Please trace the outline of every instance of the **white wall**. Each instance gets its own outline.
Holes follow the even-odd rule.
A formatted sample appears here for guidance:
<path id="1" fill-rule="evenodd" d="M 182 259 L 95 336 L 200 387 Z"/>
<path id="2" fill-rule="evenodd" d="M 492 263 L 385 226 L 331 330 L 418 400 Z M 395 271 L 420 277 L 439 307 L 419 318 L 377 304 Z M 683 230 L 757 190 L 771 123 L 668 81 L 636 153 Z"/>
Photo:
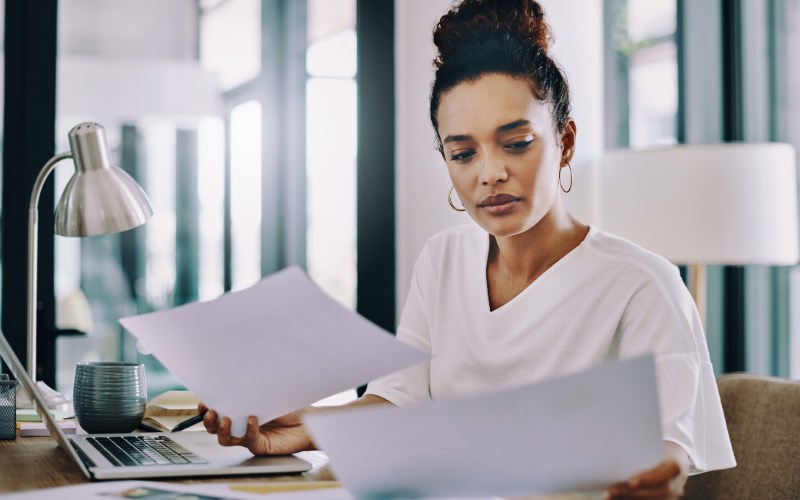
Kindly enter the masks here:
<path id="1" fill-rule="evenodd" d="M 197 8 L 195 0 L 60 0 L 58 9 L 59 55 L 74 54 L 122 58 L 174 59 L 194 60 L 197 49 Z"/>
<path id="2" fill-rule="evenodd" d="M 398 311 L 402 310 L 416 257 L 427 239 L 442 228 L 471 221 L 467 215 L 454 212 L 447 204 L 447 193 L 451 186 L 443 160 L 434 147 L 434 134 L 428 118 L 429 91 L 433 75 L 432 61 L 435 55 L 435 48 L 432 42 L 432 28 L 439 18 L 451 5 L 451 0 L 401 0 L 396 3 L 396 105 L 397 118 L 396 152 L 397 270 Z M 573 114 L 578 126 L 578 143 L 573 163 L 575 188 L 566 197 L 567 205 L 573 214 L 587 223 L 594 222 L 593 207 L 594 163 L 603 151 L 603 128 L 602 115 L 603 101 L 602 0 L 541 0 L 555 38 L 552 53 L 565 70 L 572 90 Z"/>
<path id="3" fill-rule="evenodd" d="M 66 131 L 79 120 L 90 119 L 103 123 L 110 134 L 122 123 L 134 123 L 146 117 L 165 116 L 175 119 L 193 120 L 200 116 L 218 115 L 221 109 L 220 94 L 216 76 L 201 69 L 197 59 L 197 5 L 195 0 L 67 0 L 61 0 L 59 4 L 58 29 L 57 112 L 59 140 L 65 145 Z"/>

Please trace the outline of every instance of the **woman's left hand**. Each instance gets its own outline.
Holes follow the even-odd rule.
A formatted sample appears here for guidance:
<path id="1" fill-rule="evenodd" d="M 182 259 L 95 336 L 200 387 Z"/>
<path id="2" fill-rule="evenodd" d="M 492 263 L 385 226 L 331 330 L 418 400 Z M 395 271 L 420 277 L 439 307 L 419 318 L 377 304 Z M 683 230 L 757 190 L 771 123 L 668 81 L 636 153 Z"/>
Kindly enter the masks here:
<path id="1" fill-rule="evenodd" d="M 666 459 L 662 463 L 655 467 L 637 474 L 628 481 L 610 486 L 607 492 L 606 498 L 615 500 L 638 499 L 676 499 L 681 497 L 688 476 L 689 464 L 689 459 L 684 449 L 672 442 L 665 442 L 666 452 Z"/>

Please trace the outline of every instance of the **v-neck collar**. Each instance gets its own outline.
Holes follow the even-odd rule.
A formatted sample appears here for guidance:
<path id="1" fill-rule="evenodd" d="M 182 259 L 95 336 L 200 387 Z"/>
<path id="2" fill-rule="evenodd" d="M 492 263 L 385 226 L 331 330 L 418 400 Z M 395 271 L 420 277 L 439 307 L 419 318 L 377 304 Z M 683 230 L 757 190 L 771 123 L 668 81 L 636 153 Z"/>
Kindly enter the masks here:
<path id="1" fill-rule="evenodd" d="M 580 249 L 586 245 L 596 232 L 595 227 L 589 224 L 589 230 L 584 238 L 578 245 L 563 256 L 540 275 L 510 300 L 492 311 L 490 303 L 488 291 L 488 278 L 487 274 L 491 235 L 486 234 L 483 240 L 483 265 L 481 270 L 482 274 L 481 282 L 483 286 L 483 307 L 486 312 L 490 314 L 500 313 L 505 310 L 510 309 L 514 303 L 519 302 L 523 296 L 529 294 L 533 289 L 538 288 L 540 283 L 563 267 L 578 254 Z"/>

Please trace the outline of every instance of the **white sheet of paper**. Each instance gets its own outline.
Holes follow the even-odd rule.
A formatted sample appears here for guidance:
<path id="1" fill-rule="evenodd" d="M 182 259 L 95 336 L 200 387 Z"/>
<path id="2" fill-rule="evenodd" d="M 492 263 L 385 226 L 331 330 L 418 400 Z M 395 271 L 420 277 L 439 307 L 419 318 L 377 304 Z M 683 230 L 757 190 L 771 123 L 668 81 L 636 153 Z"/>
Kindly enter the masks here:
<path id="1" fill-rule="evenodd" d="M 587 371 L 518 388 L 468 397 L 422 403 L 404 407 L 367 407 L 307 415 L 305 422 L 317 445 L 329 455 L 333 471 L 346 487 L 358 497 L 388 497 L 421 498 L 425 497 L 535 494 L 602 489 L 612 483 L 629 479 L 634 473 L 653 467 L 664 458 L 653 357 L 646 356 L 630 360 L 606 363 Z"/>
<path id="2" fill-rule="evenodd" d="M 205 483 L 179 484 L 160 481 L 130 481 L 112 481 L 42 489 L 16 493 L 0 494 L 2 500 L 54 500 L 77 499 L 83 500 L 96 499 L 110 500 L 116 498 L 152 498 L 145 495 L 147 490 L 156 495 L 162 494 L 156 498 L 169 498 L 162 492 L 170 492 L 174 494 L 171 498 L 180 499 L 201 498 L 209 500 L 358 500 L 344 488 L 332 488 L 270 493 L 253 493 L 236 490 L 230 487 L 235 483 Z M 495 498 L 487 500 L 503 500 Z"/>
<path id="3" fill-rule="evenodd" d="M 390 334 L 337 302 L 322 291 L 296 266 L 268 276 L 250 288 L 224 295 L 212 301 L 191 304 L 164 311 L 120 319 L 120 323 L 154 353 L 159 360 L 209 407 L 232 419 L 232 435 L 243 436 L 248 415 L 255 415 L 263 422 L 310 404 L 320 399 L 365 383 L 375 378 L 429 359 L 429 355 L 398 341 Z"/>
<path id="4" fill-rule="evenodd" d="M 3 500 L 28 500 L 103 499 L 107 500 L 123 498 L 195 499 L 200 498 L 208 500 L 356 500 L 346 489 L 340 488 L 269 493 L 253 493 L 235 490 L 225 483 L 202 483 L 182 484 L 163 482 L 129 480 L 92 483 L 0 495 Z M 151 490 L 154 496 L 146 496 L 144 491 L 135 492 L 135 490 Z M 175 496 L 167 496 L 162 492 L 173 492 Z"/>

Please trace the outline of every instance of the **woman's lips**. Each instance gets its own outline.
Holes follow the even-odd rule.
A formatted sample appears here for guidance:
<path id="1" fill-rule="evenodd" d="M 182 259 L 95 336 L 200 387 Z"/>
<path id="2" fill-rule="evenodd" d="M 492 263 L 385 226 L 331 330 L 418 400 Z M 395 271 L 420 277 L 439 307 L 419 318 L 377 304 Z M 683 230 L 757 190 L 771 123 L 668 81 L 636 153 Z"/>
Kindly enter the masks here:
<path id="1" fill-rule="evenodd" d="M 499 215 L 507 213 L 515 209 L 518 204 L 521 200 L 520 198 L 507 194 L 496 194 L 485 198 L 480 202 L 479 206 L 492 215 Z"/>

